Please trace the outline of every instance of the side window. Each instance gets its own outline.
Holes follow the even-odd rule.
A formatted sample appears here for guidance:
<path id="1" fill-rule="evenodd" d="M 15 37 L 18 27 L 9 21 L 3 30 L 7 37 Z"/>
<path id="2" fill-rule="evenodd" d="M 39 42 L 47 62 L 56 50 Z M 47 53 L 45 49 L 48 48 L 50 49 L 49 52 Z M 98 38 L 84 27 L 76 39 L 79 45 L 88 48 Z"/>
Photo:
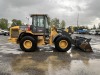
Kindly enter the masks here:
<path id="1" fill-rule="evenodd" d="M 34 16 L 32 20 L 33 20 L 32 23 L 35 27 L 37 24 L 36 16 Z"/>

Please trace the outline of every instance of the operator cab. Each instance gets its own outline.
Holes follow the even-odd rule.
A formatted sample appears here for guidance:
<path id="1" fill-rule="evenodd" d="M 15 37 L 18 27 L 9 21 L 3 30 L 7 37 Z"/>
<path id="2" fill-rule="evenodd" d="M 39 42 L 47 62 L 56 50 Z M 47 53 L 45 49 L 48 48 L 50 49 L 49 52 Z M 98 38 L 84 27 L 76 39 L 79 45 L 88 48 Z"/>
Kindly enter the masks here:
<path id="1" fill-rule="evenodd" d="M 33 14 L 31 15 L 32 19 L 32 24 L 31 29 L 33 33 L 41 33 L 43 35 L 49 35 L 49 31 L 48 18 L 46 14 Z"/>

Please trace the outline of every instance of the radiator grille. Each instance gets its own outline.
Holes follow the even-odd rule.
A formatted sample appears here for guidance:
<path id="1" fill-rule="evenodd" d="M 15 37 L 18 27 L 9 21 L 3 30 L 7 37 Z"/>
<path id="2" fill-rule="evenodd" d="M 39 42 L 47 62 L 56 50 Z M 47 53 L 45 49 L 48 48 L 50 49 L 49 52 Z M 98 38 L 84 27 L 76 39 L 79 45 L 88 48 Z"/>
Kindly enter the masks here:
<path id="1" fill-rule="evenodd" d="M 11 38 L 18 38 L 19 34 L 19 30 L 17 29 L 12 29 L 11 32 Z"/>

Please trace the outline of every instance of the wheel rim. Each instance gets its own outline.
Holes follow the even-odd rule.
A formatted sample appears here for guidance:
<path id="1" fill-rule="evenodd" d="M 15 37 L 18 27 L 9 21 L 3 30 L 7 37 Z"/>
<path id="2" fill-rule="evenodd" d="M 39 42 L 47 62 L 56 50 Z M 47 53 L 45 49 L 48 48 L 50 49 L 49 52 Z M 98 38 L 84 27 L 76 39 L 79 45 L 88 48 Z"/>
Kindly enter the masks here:
<path id="1" fill-rule="evenodd" d="M 64 49 L 68 47 L 68 42 L 65 40 L 61 40 L 59 43 L 60 48 Z"/>
<path id="2" fill-rule="evenodd" d="M 29 40 L 25 40 L 23 44 L 23 45 L 26 49 L 30 49 L 32 46 L 32 42 Z"/>

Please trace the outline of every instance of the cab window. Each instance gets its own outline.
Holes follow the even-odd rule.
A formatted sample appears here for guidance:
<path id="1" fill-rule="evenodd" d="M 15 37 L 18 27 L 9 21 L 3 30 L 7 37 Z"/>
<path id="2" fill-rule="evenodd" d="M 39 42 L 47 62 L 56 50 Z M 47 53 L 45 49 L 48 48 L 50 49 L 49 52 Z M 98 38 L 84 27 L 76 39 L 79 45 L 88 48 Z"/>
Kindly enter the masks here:
<path id="1" fill-rule="evenodd" d="M 37 23 L 38 27 L 44 27 L 44 17 L 42 16 L 38 16 L 37 19 Z"/>

